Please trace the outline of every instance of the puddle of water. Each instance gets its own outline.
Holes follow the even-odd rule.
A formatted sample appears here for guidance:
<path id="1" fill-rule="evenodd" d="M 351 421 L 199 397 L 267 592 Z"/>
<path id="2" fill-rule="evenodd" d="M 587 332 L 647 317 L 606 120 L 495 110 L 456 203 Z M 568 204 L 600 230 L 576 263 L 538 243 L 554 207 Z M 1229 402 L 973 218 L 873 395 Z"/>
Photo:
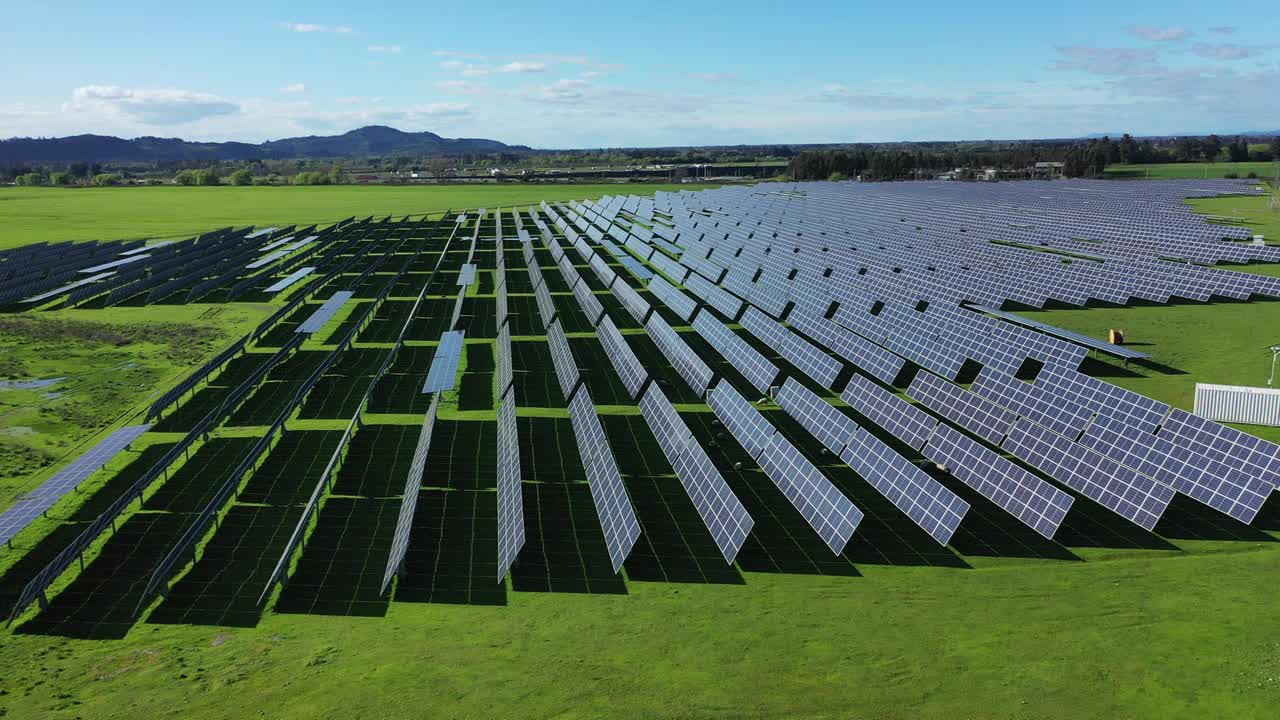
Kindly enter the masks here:
<path id="1" fill-rule="evenodd" d="M 55 378 L 26 380 L 8 380 L 0 381 L 0 389 L 7 389 L 24 390 L 39 389 L 54 385 L 67 379 L 64 376 Z"/>

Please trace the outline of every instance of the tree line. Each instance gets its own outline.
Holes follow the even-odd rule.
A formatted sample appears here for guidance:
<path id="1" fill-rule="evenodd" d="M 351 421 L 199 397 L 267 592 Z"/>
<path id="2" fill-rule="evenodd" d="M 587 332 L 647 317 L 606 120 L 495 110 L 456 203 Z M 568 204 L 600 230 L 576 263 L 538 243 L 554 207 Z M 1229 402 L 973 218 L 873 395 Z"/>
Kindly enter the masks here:
<path id="1" fill-rule="evenodd" d="M 1195 162 L 1213 162 L 1280 161 L 1280 137 L 1273 138 L 1269 143 L 1250 143 L 1246 137 L 1223 139 L 1216 135 L 1161 140 L 1149 139 L 1138 140 L 1127 134 L 1117 141 L 1107 137 L 1084 141 L 1030 141 L 1002 144 L 930 143 L 854 146 L 838 149 L 801 152 L 789 161 L 788 174 L 796 180 L 807 180 L 854 177 L 870 180 L 893 180 L 931 177 L 939 173 L 960 169 L 991 168 L 1016 177 L 1042 162 L 1062 163 L 1062 174 L 1068 177 L 1099 177 L 1108 165 Z"/>

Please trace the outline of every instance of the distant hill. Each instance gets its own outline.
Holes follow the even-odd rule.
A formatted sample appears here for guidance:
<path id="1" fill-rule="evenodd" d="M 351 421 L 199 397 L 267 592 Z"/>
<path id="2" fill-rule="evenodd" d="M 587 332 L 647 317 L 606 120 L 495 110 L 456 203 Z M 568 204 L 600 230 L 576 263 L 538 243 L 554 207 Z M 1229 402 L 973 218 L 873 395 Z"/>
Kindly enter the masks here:
<path id="1" fill-rule="evenodd" d="M 82 135 L 60 138 L 16 138 L 0 141 L 0 163 L 66 163 L 79 161 L 105 163 L 141 163 L 267 159 L 302 159 L 349 158 L 373 156 L 432 156 L 465 153 L 521 152 L 530 150 L 525 146 L 512 146 L 495 140 L 466 138 L 448 139 L 430 132 L 404 132 L 387 126 L 366 126 L 340 135 L 296 137 L 255 144 L 235 142 L 192 142 L 174 138 L 142 137 L 130 139 L 96 135 Z"/>

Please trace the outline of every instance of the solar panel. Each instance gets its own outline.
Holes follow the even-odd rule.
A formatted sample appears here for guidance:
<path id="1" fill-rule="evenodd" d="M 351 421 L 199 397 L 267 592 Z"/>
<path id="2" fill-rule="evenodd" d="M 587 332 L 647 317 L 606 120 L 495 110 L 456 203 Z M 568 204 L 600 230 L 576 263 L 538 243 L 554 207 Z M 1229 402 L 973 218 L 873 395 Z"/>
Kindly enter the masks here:
<path id="1" fill-rule="evenodd" d="M 699 275 L 690 274 L 683 282 L 690 291 L 730 320 L 735 320 L 744 305 L 743 301 Z"/>
<path id="2" fill-rule="evenodd" d="M 504 323 L 499 330 L 497 344 L 497 368 L 498 396 L 502 397 L 513 383 L 514 379 L 510 326 Z"/>
<path id="3" fill-rule="evenodd" d="M 766 359 L 749 344 L 726 326 L 707 313 L 697 317 L 692 324 L 693 329 L 718 352 L 758 390 L 762 393 L 767 393 L 778 374 L 778 368 Z"/>
<path id="4" fill-rule="evenodd" d="M 768 445 L 776 430 L 753 405 L 742 397 L 729 383 L 721 381 L 707 394 L 707 403 L 713 411 L 717 418 L 751 456 L 755 459 Z"/>
<path id="5" fill-rule="evenodd" d="M 612 285 L 617 278 L 616 272 L 608 266 L 605 260 L 599 255 L 591 254 L 589 265 L 606 288 Z"/>
<path id="6" fill-rule="evenodd" d="M 982 495 L 1046 538 L 1053 538 L 1074 501 L 1073 497 L 1034 475 L 951 427 L 941 424 L 932 435 L 923 450 L 923 454 L 950 474 Z"/>
<path id="7" fill-rule="evenodd" d="M 699 396 L 705 392 L 713 377 L 712 371 L 662 318 L 655 313 L 645 325 L 646 331 L 672 366 Z"/>
<path id="8" fill-rule="evenodd" d="M 7 543 L 19 532 L 53 506 L 62 498 L 117 455 L 150 428 L 150 423 L 117 429 L 25 496 L 0 516 L 0 544 Z"/>
<path id="9" fill-rule="evenodd" d="M 587 283 L 579 282 L 573 286 L 572 291 L 579 305 L 593 326 L 598 325 L 605 311 L 601 303 Z"/>
<path id="10" fill-rule="evenodd" d="M 393 537 L 392 544 L 380 589 L 380 595 L 386 593 L 392 579 L 402 566 L 408 547 L 424 474 L 438 408 L 438 396 L 434 397 L 423 422 L 402 495 L 402 501 Z"/>
<path id="11" fill-rule="evenodd" d="M 919 372 L 906 392 L 909 396 L 935 412 L 967 429 L 994 444 L 998 445 L 1016 419 L 1015 415 L 991 402 L 934 375 L 924 372 Z"/>
<path id="12" fill-rule="evenodd" d="M 976 304 L 973 309 L 995 316 L 1016 324 L 1032 328 L 1053 336 L 1067 340 L 1086 347 L 1128 360 L 1149 358 L 1149 355 L 1123 346 L 1116 345 L 1079 333 L 1043 323 L 1014 314 Z"/>
<path id="13" fill-rule="evenodd" d="M 625 267 L 635 276 L 643 281 L 647 281 L 655 277 L 654 273 L 630 255 L 623 254 L 618 256 L 618 261 Z"/>
<path id="14" fill-rule="evenodd" d="M 612 320 L 606 315 L 595 331 L 608 357 L 632 399 L 637 398 L 648 376 L 643 366 Z"/>
<path id="15" fill-rule="evenodd" d="M 269 251 L 291 242 L 295 239 L 295 236 L 288 236 L 272 241 L 267 244 L 262 246 L 256 250 L 261 253 Z"/>
<path id="16" fill-rule="evenodd" d="M 968 504 L 922 472 L 911 463 L 861 428 L 852 420 L 792 378 L 777 392 L 776 401 L 796 421 L 941 544 L 946 545 L 968 508 Z"/>
<path id="17" fill-rule="evenodd" d="M 609 288 L 622 303 L 624 307 L 638 323 L 644 323 L 650 312 L 651 307 L 627 282 L 616 282 Z"/>
<path id="18" fill-rule="evenodd" d="M 569 403 L 569 413 L 593 500 L 603 530 L 614 572 L 619 570 L 640 534 L 640 527 L 615 461 L 587 390 L 583 388 Z"/>
<path id="19" fill-rule="evenodd" d="M 656 386 L 651 386 L 640 401 L 640 409 L 664 453 L 727 563 L 733 563 L 754 522 L 668 400 Z"/>
<path id="20" fill-rule="evenodd" d="M 127 265 L 150 257 L 150 254 L 142 254 L 123 258 L 79 270 L 77 271 L 82 274 L 93 274 Z"/>
<path id="21" fill-rule="evenodd" d="M 558 321 L 551 324 L 547 331 L 547 338 L 550 349 L 557 378 L 565 399 L 570 398 L 580 379 L 580 374 L 567 339 Z"/>
<path id="22" fill-rule="evenodd" d="M 854 375 L 840 397 L 852 408 L 878 425 L 903 442 L 915 449 L 920 450 L 939 424 L 939 421 L 891 392 L 882 388 L 869 379 Z"/>
<path id="23" fill-rule="evenodd" d="M 1252 522 L 1275 488 L 1264 468 L 1230 452 L 1233 447 L 1216 428 L 1232 433 L 1238 432 L 1194 416 L 1176 408 L 1158 434 L 1152 434 L 1113 418 L 1099 417 L 1090 426 L 1081 440 L 1081 444 L 1244 523 Z M 1185 417 L 1206 426 L 1195 431 L 1186 430 Z M 1272 454 L 1271 461 L 1280 464 Z"/>
<path id="24" fill-rule="evenodd" d="M 502 581 L 508 573 L 525 542 L 525 526 L 523 508 L 522 481 L 515 396 L 514 392 L 506 395 L 499 408 L 497 419 L 497 466 L 498 582 Z"/>
<path id="25" fill-rule="evenodd" d="M 288 288 L 303 278 L 315 272 L 317 268 L 313 267 L 305 267 L 297 270 L 266 288 L 264 292 L 278 292 Z"/>
<path id="26" fill-rule="evenodd" d="M 852 419 L 797 382 L 794 378 L 789 378 L 775 395 L 775 400 L 779 406 L 832 452 L 836 457 L 840 454 L 860 428 Z"/>
<path id="27" fill-rule="evenodd" d="M 22 300 L 22 304 L 31 304 L 36 303 L 65 294 L 76 289 L 116 275 L 117 271 L 109 271 L 79 280 L 60 287 Z"/>
<path id="28" fill-rule="evenodd" d="M 653 277 L 648 284 L 649 291 L 679 317 L 687 322 L 692 318 L 697 310 L 697 304 L 661 277 Z"/>
<path id="29" fill-rule="evenodd" d="M 546 284 L 540 284 L 535 292 L 535 298 L 544 326 L 550 326 L 554 320 L 557 314 L 556 308 Z"/>
<path id="30" fill-rule="evenodd" d="M 839 555 L 863 518 L 863 513 L 793 446 L 778 433 L 764 449 L 759 458 L 760 465 L 768 476 L 834 553 Z"/>
<path id="31" fill-rule="evenodd" d="M 844 451 L 840 455 L 841 459 L 941 545 L 946 545 L 969 510 L 970 505 L 864 429 L 859 428 Z"/>
<path id="32" fill-rule="evenodd" d="M 476 265 L 472 264 L 465 264 L 461 266 L 456 285 L 464 287 L 472 285 L 475 281 L 476 275 Z"/>
<path id="33" fill-rule="evenodd" d="M 742 327 L 768 346 L 774 349 L 791 364 L 817 382 L 825 387 L 832 387 L 842 368 L 841 364 L 817 347 L 802 339 L 752 306 L 747 309 L 740 322 Z"/>
<path id="34" fill-rule="evenodd" d="M 257 269 L 272 263 L 289 254 L 287 250 L 280 249 L 264 256 L 245 265 L 245 269 Z"/>
<path id="35" fill-rule="evenodd" d="M 439 392 L 451 390 L 455 387 L 460 359 L 464 344 L 464 331 L 448 331 L 441 335 L 425 381 L 421 393 Z"/>
<path id="36" fill-rule="evenodd" d="M 1050 476 L 1147 530 L 1152 530 L 1174 495 L 1173 490 L 1106 457 L 1026 420 L 1019 420 L 1013 427 L 1003 445 L 1006 450 Z"/>
<path id="37" fill-rule="evenodd" d="M 820 317 L 805 307 L 796 307 L 787 319 L 793 327 L 883 382 L 892 384 L 904 368 L 906 361 L 888 350 L 880 347 L 841 327 Z"/>
<path id="38" fill-rule="evenodd" d="M 971 387 L 972 392 L 1011 410 L 1021 416 L 1046 427 L 1073 440 L 1077 439 L 1094 414 L 1083 406 L 1069 399 L 1054 395 L 1043 387 L 1038 387 L 985 367 L 979 374 Z"/>
<path id="39" fill-rule="evenodd" d="M 1099 415 L 1118 419 L 1143 430 L 1153 433 L 1169 412 L 1171 406 L 1118 387 L 1068 368 L 1046 365 L 1038 374 L 1034 384 L 1055 396 L 1082 406 Z"/>
<path id="40" fill-rule="evenodd" d="M 255 231 L 244 236 L 247 239 L 255 239 L 270 234 L 280 228 L 272 226 Z"/>
<path id="41" fill-rule="evenodd" d="M 311 334 L 316 332 L 326 325 L 347 302 L 353 297 L 353 293 L 349 291 L 337 291 L 310 316 L 297 327 L 295 333 Z"/>

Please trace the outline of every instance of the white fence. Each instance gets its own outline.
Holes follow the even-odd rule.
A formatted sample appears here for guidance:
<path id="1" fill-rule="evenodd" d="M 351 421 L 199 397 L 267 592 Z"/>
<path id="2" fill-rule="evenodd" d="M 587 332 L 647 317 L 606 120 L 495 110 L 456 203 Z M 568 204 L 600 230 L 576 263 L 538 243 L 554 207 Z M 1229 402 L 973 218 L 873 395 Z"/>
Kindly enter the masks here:
<path id="1" fill-rule="evenodd" d="M 1198 416 L 1215 421 L 1259 425 L 1280 426 L 1280 390 L 1276 389 L 1196 383 L 1194 413 Z"/>

